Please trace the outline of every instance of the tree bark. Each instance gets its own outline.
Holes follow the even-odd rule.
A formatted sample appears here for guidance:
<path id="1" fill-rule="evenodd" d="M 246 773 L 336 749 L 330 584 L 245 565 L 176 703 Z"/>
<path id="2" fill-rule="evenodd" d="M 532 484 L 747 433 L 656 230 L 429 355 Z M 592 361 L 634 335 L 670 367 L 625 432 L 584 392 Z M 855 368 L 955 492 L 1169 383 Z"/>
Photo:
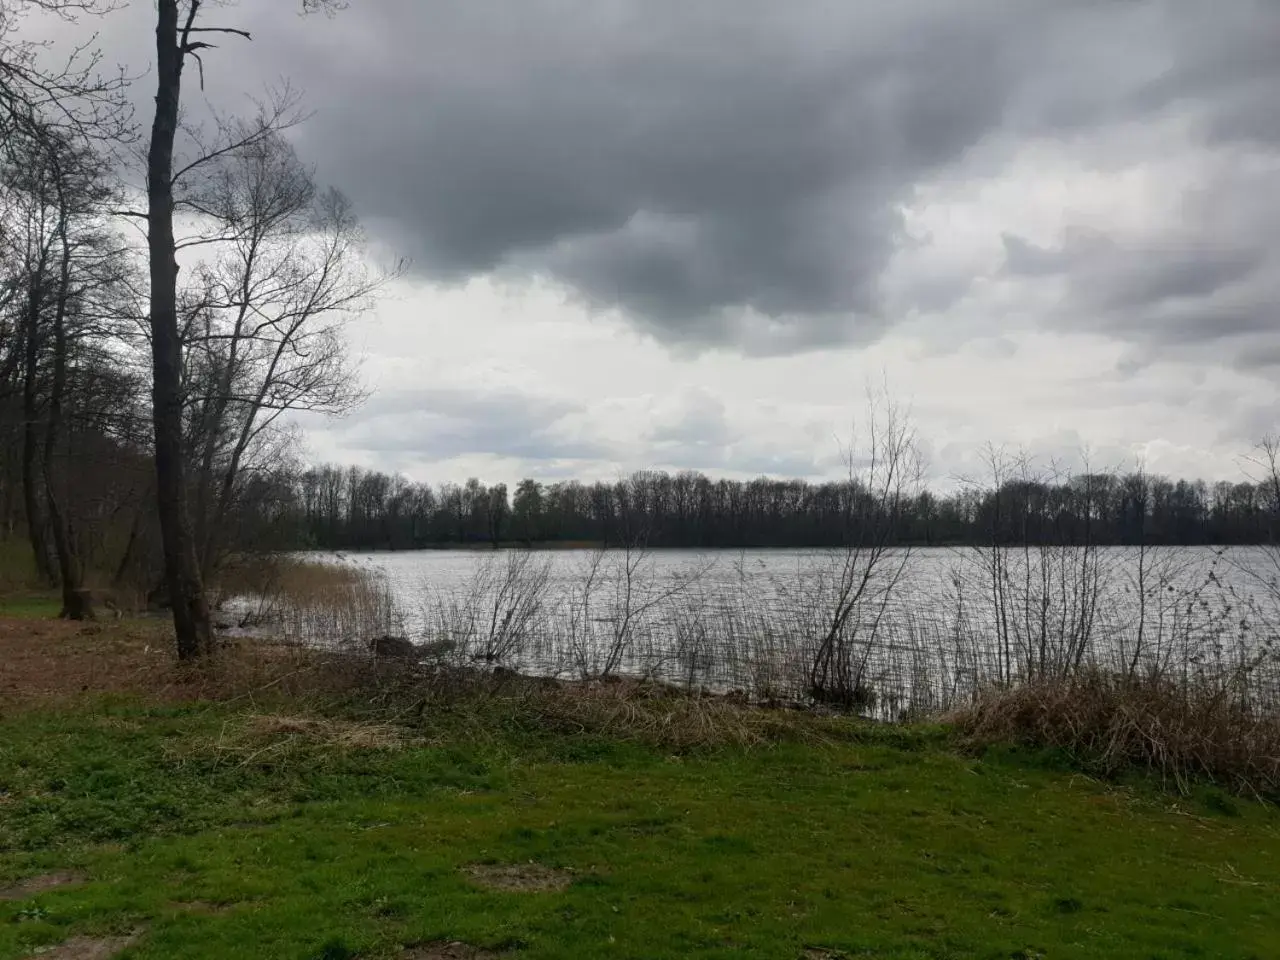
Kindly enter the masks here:
<path id="1" fill-rule="evenodd" d="M 182 351 L 177 318 L 177 267 L 173 220 L 173 149 L 177 130 L 185 38 L 179 31 L 178 0 L 157 0 L 157 96 L 148 159 L 148 244 L 150 275 L 150 321 L 153 361 L 153 412 L 157 498 L 167 584 L 170 595 L 179 659 L 194 659 L 212 653 L 210 617 L 199 567 L 188 509 L 182 429 Z M 194 19 L 200 0 L 189 0 L 188 27 Z"/>
<path id="2" fill-rule="evenodd" d="M 55 458 L 63 420 L 63 402 L 66 389 L 66 375 L 68 340 L 66 328 L 66 317 L 70 284 L 71 252 L 67 226 L 68 213 L 60 182 L 59 236 L 61 247 L 61 259 L 53 323 L 53 352 L 48 414 L 43 455 L 44 487 L 62 594 L 61 618 L 77 620 L 94 619 L 92 603 L 83 583 L 83 570 L 69 516 L 62 509 L 55 487 Z"/>
<path id="3" fill-rule="evenodd" d="M 38 461 L 38 388 L 40 339 L 39 318 L 42 307 L 42 297 L 40 286 L 44 279 L 41 274 L 32 279 L 25 313 L 23 395 L 22 484 L 28 538 L 31 545 L 37 578 L 49 584 L 54 582 L 47 543 L 45 518 L 42 510 L 37 471 Z"/>

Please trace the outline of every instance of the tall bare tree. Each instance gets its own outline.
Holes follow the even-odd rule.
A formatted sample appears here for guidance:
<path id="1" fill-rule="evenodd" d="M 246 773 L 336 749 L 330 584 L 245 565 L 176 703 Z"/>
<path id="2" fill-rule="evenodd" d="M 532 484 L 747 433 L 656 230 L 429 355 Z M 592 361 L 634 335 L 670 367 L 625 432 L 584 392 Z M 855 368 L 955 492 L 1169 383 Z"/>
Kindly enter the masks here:
<path id="1" fill-rule="evenodd" d="M 73 512 L 69 504 L 67 471 L 58 465 L 68 427 L 68 409 L 72 402 L 70 376 L 82 341 L 92 336 L 105 337 L 112 333 L 102 321 L 119 292 L 129 266 L 125 249 L 111 232 L 102 228 L 103 214 L 112 195 L 103 163 L 91 151 L 52 136 L 44 138 L 47 178 L 52 182 L 58 255 L 49 320 L 51 331 L 51 370 L 43 452 L 45 500 L 62 594 L 62 616 L 71 619 L 91 619 L 94 615 L 88 591 L 84 590 L 84 566 Z"/>
<path id="2" fill-rule="evenodd" d="M 183 437 L 183 344 L 179 326 L 177 243 L 174 230 L 175 184 L 185 175 L 244 143 L 215 146 L 175 170 L 175 142 L 178 135 L 183 73 L 188 58 L 195 58 L 203 74 L 202 52 L 212 45 L 200 37 L 211 34 L 233 34 L 249 39 L 248 33 L 237 28 L 205 25 L 198 20 L 205 4 L 200 0 L 156 0 L 156 98 L 147 159 L 147 221 L 150 282 L 149 315 L 153 379 L 152 400 L 155 441 L 156 492 L 168 590 L 172 608 L 179 658 L 194 659 L 212 650 L 210 616 L 189 509 Z M 304 0 L 304 9 L 332 6 L 320 0 Z"/>
<path id="3" fill-rule="evenodd" d="M 7 288 L 20 291 L 16 332 L 21 344 L 22 425 L 21 459 L 24 512 L 38 575 L 63 587 L 63 616 L 79 619 L 92 615 L 83 586 L 76 513 L 69 501 L 73 423 L 105 362 L 100 355 L 113 332 L 107 313 L 114 313 L 128 263 L 123 245 L 103 223 L 110 193 L 105 165 L 84 140 L 55 127 L 41 129 L 8 152 L 3 165 L 6 224 L 2 261 L 12 276 Z M 109 415 L 107 398 L 94 397 L 100 418 Z"/>

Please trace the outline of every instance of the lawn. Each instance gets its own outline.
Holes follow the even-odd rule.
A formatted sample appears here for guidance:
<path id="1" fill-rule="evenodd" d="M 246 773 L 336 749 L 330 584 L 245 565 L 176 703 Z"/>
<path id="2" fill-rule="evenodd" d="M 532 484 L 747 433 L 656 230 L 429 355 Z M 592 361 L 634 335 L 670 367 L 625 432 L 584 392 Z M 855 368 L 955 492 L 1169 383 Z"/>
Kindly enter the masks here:
<path id="1" fill-rule="evenodd" d="M 410 728 L 268 715 L 263 705 L 195 703 L 159 706 L 138 699 L 97 697 L 70 707 L 12 710 L 0 720 L 0 889 L 0 960 L 24 957 L 75 937 L 134 936 L 120 957 L 318 960 L 509 955 L 515 958 L 1055 958 L 1280 957 L 1280 813 L 1209 789 L 1180 799 L 1150 783 L 1100 784 L 1039 756 L 962 754 L 941 730 L 885 728 L 851 722 L 800 742 L 679 752 L 565 727 L 544 729 L 514 708 L 428 712 Z M 57 871 L 76 881 L 32 894 L 17 884 Z M 426 946 L 455 941 L 493 954 Z"/>

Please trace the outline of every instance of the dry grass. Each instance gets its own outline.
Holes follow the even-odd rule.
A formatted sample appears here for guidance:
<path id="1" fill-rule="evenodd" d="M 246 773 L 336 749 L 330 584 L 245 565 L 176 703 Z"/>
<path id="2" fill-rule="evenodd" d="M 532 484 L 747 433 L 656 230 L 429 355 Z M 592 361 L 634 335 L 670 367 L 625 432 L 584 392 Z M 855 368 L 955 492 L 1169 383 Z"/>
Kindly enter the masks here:
<path id="1" fill-rule="evenodd" d="M 1237 791 L 1273 798 L 1280 797 L 1280 719 L 1270 712 L 1256 712 L 1243 707 L 1241 698 L 1229 689 L 1190 686 L 1153 678 L 1128 679 L 1091 669 L 1067 678 L 1032 682 L 1008 689 L 992 689 L 980 695 L 971 706 L 957 711 L 948 718 L 970 742 L 981 745 L 1013 743 L 1062 750 L 1078 762 L 1111 776 L 1133 767 L 1152 770 L 1185 792 L 1197 781 L 1210 780 Z"/>
<path id="2" fill-rule="evenodd" d="M 324 596 L 326 592 L 345 587 L 359 579 L 360 571 L 356 568 L 337 564 L 314 562 L 293 557 L 266 554 L 258 556 L 238 557 L 220 567 L 215 582 L 209 585 L 214 600 L 261 594 L 283 594 L 298 598 L 299 602 Z"/>
<path id="3" fill-rule="evenodd" d="M 290 556 L 269 555 L 241 560 L 221 572 L 214 593 L 215 605 L 224 610 L 223 619 L 234 621 L 231 625 L 254 628 L 277 638 L 320 646 L 334 646 L 402 632 L 402 619 L 385 581 L 374 572 L 352 565 L 309 561 Z"/>
<path id="4" fill-rule="evenodd" d="M 128 936 L 102 937 L 75 937 L 40 953 L 39 956 L 47 960 L 111 960 L 121 953 L 138 939 L 137 934 Z"/>
<path id="5" fill-rule="evenodd" d="M 785 741 L 830 742 L 846 738 L 853 720 L 803 711 L 765 708 L 735 697 L 695 695 L 662 685 L 639 682 L 603 683 L 568 683 L 549 689 L 544 688 L 526 699 L 522 706 L 547 727 L 569 731 L 607 735 L 612 739 L 635 741 L 677 750 L 724 746 L 751 746 Z"/>
<path id="6" fill-rule="evenodd" d="M 405 947 L 401 955 L 402 960 L 496 960 L 499 954 L 459 941 L 438 941 L 431 943 Z"/>
<path id="7" fill-rule="evenodd" d="M 279 740 L 285 738 L 341 749 L 376 750 L 401 749 L 405 744 L 405 729 L 389 723 L 357 722 L 315 717 L 269 714 L 250 716 L 240 732 L 241 738 L 253 740 Z"/>
<path id="8" fill-rule="evenodd" d="M 472 864 L 463 868 L 463 873 L 476 884 L 487 889 L 509 892 L 535 892 L 565 890 L 573 881 L 573 874 L 569 871 L 530 862 L 513 864 L 491 863 Z"/>
<path id="9" fill-rule="evenodd" d="M 398 751 L 412 743 L 426 743 L 422 740 L 414 740 L 403 726 L 385 722 L 357 721 L 329 717 L 288 714 L 250 714 L 228 723 L 210 747 L 221 761 L 244 767 L 253 764 L 276 763 L 297 753 L 313 753 L 317 748 L 339 752 Z"/>
<path id="10" fill-rule="evenodd" d="M 748 746 L 786 741 L 822 743 L 846 740 L 861 721 L 832 713 L 761 707 L 740 696 L 713 696 L 645 680 L 561 681 L 518 674 L 322 650 L 294 645 L 245 641 L 230 648 L 200 672 L 199 688 L 211 700 L 249 703 L 261 711 L 246 728 L 228 733 L 227 744 L 255 749 L 268 740 L 298 742 L 306 739 L 355 748 L 388 746 L 408 727 L 445 722 L 464 739 L 483 741 L 510 723 L 569 734 L 592 734 L 679 750 L 729 745 Z M 336 714 L 361 717 L 369 722 L 355 726 L 343 722 L 313 719 Z"/>

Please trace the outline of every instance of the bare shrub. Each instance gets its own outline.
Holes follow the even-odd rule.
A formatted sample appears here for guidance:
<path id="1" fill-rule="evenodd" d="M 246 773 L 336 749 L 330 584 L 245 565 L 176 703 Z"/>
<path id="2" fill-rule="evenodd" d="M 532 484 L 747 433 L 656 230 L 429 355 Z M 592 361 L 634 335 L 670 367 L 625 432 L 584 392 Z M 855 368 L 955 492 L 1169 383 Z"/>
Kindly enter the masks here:
<path id="1" fill-rule="evenodd" d="M 526 551 L 512 551 L 486 558 L 479 566 L 467 586 L 458 594 L 434 597 L 432 601 L 433 636 L 431 646 L 438 654 L 494 664 L 518 661 L 545 630 L 551 566 L 550 558 Z"/>
<path id="2" fill-rule="evenodd" d="M 857 434 L 846 455 L 849 477 L 847 502 L 843 506 L 846 546 L 807 576 L 799 578 L 796 616 L 813 645 L 809 673 L 809 692 L 815 699 L 857 709 L 869 707 L 876 696 L 866 681 L 868 664 L 888 624 L 891 607 L 910 558 L 910 549 L 893 547 L 898 525 L 908 501 L 920 490 L 922 464 L 914 430 L 906 414 L 889 399 L 871 397 L 860 446 Z"/>
<path id="3" fill-rule="evenodd" d="M 655 568 L 650 551 L 644 545 L 642 537 L 627 540 L 621 548 L 595 550 L 568 591 L 568 656 L 580 678 L 611 677 L 623 671 L 636 660 L 655 666 L 669 654 L 671 633 L 680 616 L 676 611 L 676 602 L 690 593 L 715 563 L 710 560 L 664 579 Z M 688 617 L 684 617 L 684 630 L 695 629 Z"/>
<path id="4" fill-rule="evenodd" d="M 667 619 L 670 645 L 666 656 L 654 658 L 648 673 L 659 677 L 668 672 L 677 677 L 687 690 L 697 689 L 709 679 L 716 666 L 717 654 L 712 627 L 714 613 L 709 609 L 710 601 L 704 591 L 690 587 L 682 602 L 674 605 Z"/>
<path id="5" fill-rule="evenodd" d="M 1103 551 L 1095 539 L 1090 519 L 1103 477 L 1088 472 L 1075 476 L 1053 466 L 1038 470 L 1026 454 L 1008 458 L 1003 451 L 989 447 L 986 456 L 989 475 L 984 482 L 991 495 L 988 510 L 989 543 L 968 548 L 962 574 L 975 588 L 973 595 L 984 595 L 988 606 L 986 618 L 994 635 L 996 681 L 1007 685 L 1023 679 L 1066 676 L 1080 668 L 1097 638 L 1098 620 L 1114 554 Z M 1066 491 L 1081 503 L 1082 523 L 1072 513 L 1069 525 L 1061 519 L 1067 515 L 1058 501 Z"/>

